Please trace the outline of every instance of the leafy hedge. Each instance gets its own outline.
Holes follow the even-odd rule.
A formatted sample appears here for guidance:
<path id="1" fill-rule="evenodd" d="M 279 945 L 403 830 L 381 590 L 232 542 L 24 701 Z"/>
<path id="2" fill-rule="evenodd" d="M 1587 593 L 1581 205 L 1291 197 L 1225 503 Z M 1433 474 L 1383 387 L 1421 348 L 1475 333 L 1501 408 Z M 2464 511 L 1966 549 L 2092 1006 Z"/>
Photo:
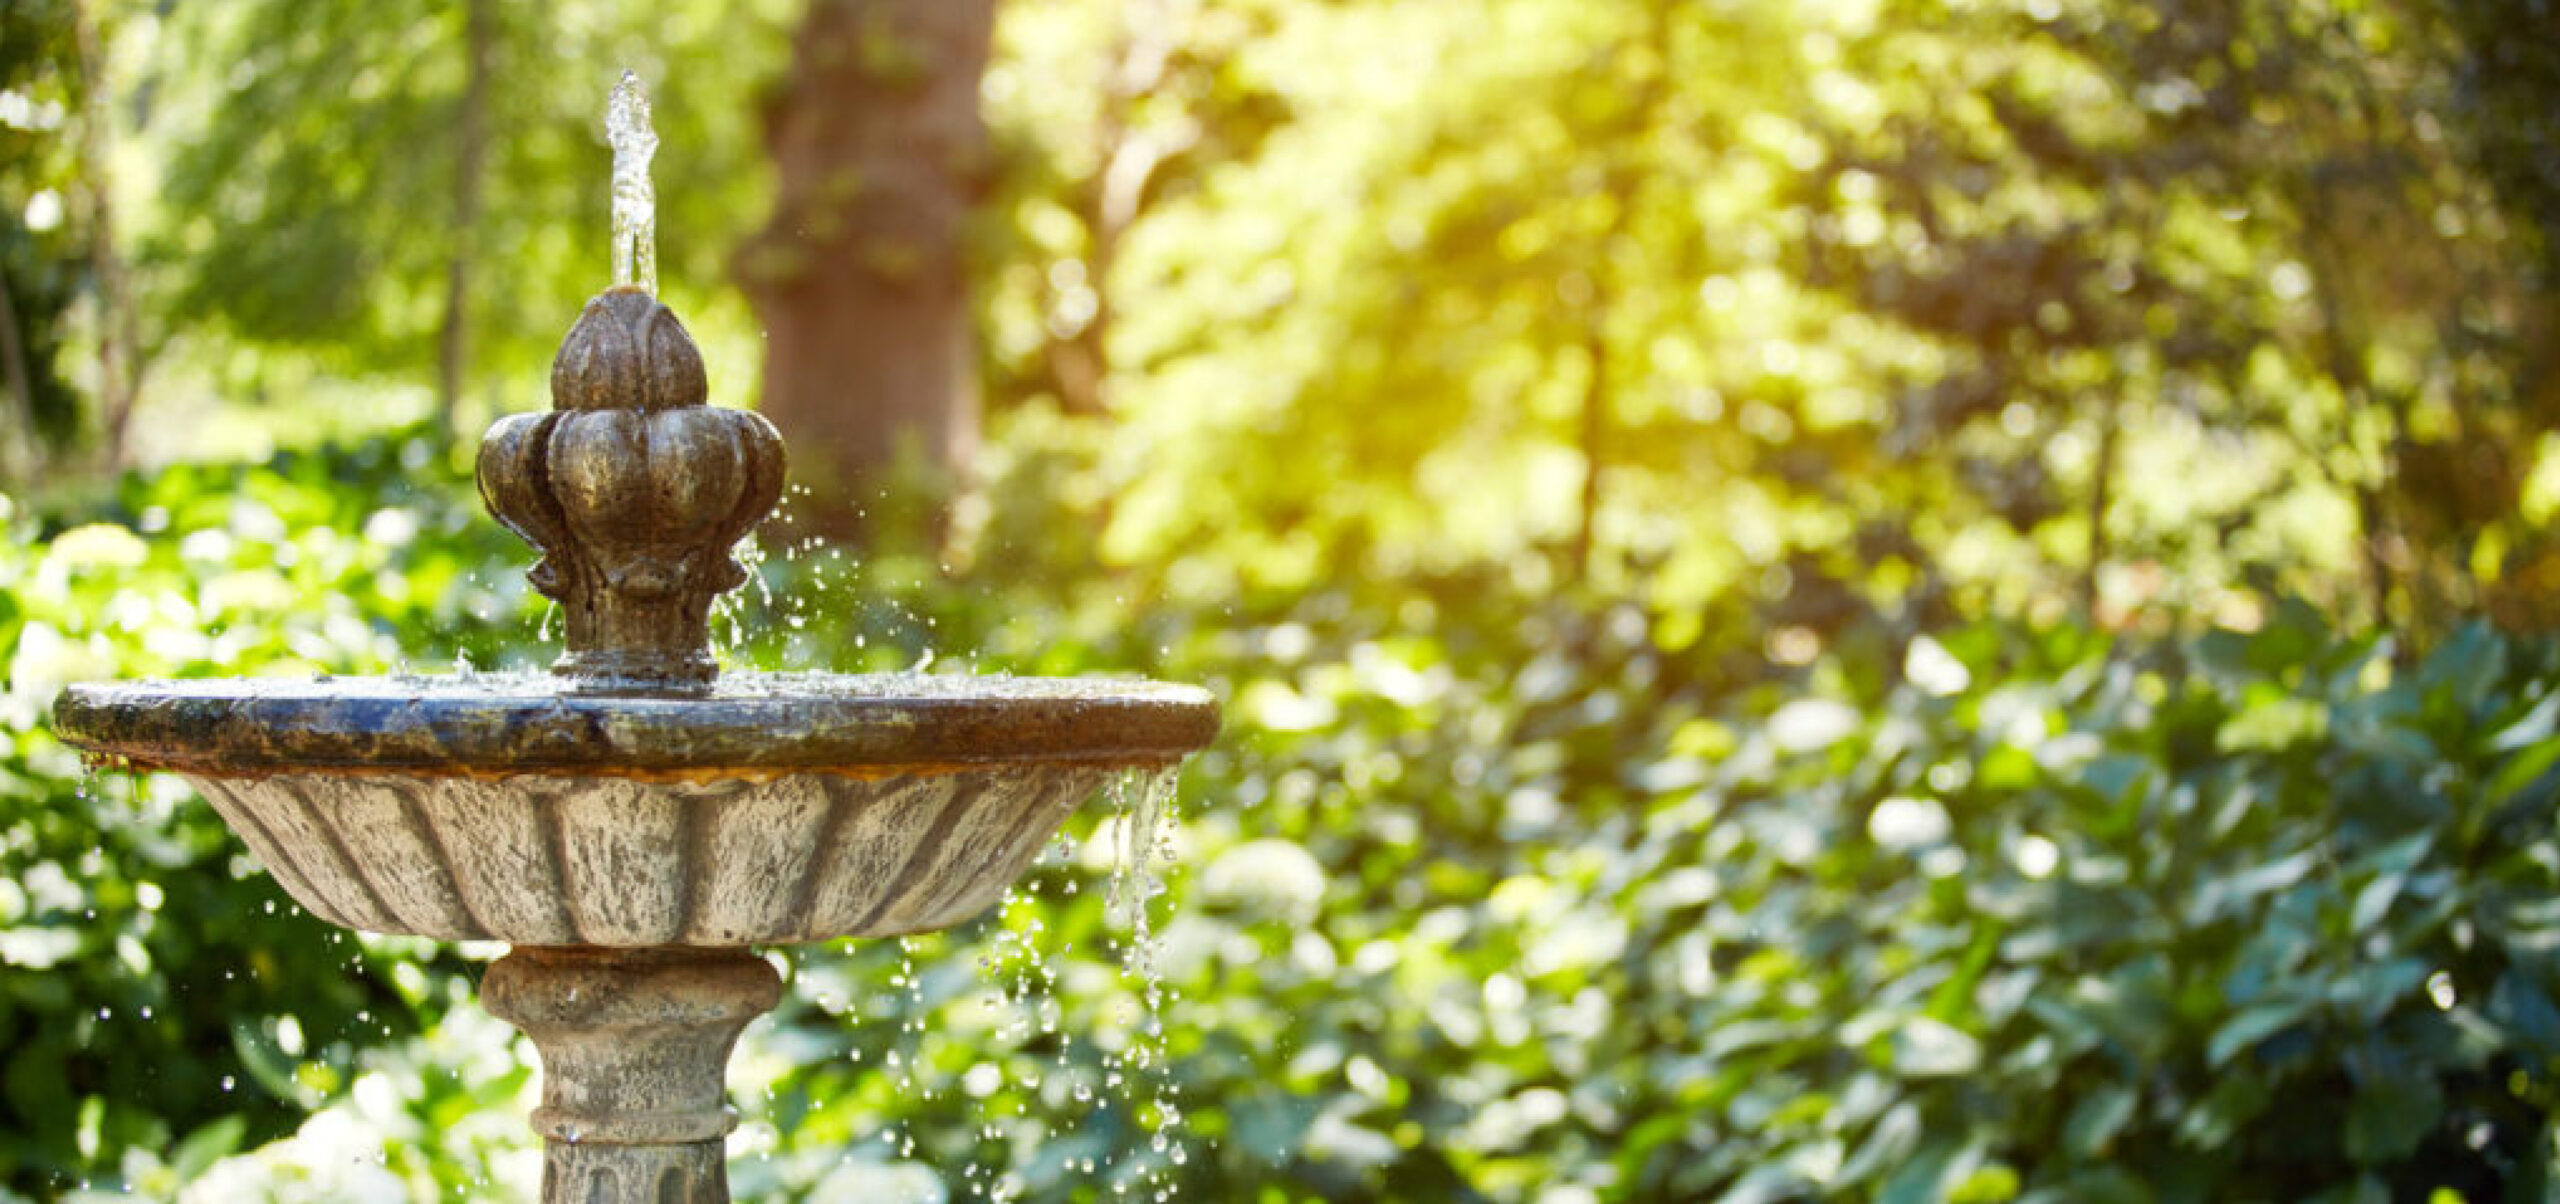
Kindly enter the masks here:
<path id="1" fill-rule="evenodd" d="M 1268 844 L 1213 851 L 1173 941 L 1202 951 L 1182 980 L 1204 1053 L 1185 1065 L 1187 1096 L 1215 1103 L 1232 1137 L 1196 1188 L 1219 1200 L 1271 1181 L 1327 1198 L 1707 1200 L 2221 1201 L 2548 1198 L 2559 1016 L 2551 951 L 2559 934 L 2560 664 L 2474 627 L 2411 666 L 2383 639 L 2337 637 L 2294 610 L 2255 633 L 2128 649 L 2084 633 L 1975 626 L 1912 640 L 1895 659 L 1824 663 L 1805 680 L 1738 686 L 1657 645 L 1642 615 L 1558 605 L 1517 616 L 1512 646 L 1355 619 L 1315 629 L 1263 628 L 1236 655 L 1240 757 L 1209 760 L 1193 783 L 1235 834 L 1294 842 L 1325 869 L 1325 892 L 1279 909 L 1228 904 Z"/>
<path id="2" fill-rule="evenodd" d="M 1804 669 L 1771 666 L 1748 615 L 1659 614 L 1609 599 L 1522 595 L 1501 573 L 1200 606 L 1169 601 L 1161 579 L 986 554 L 951 581 L 914 555 L 773 557 L 742 654 L 763 663 L 909 667 L 939 647 L 944 670 L 1139 671 L 1209 684 L 1229 700 L 1229 734 L 1184 776 L 1175 900 L 1154 909 L 1166 1001 L 1155 1033 L 1105 907 L 1108 836 L 1091 826 L 994 920 L 954 935 L 794 951 L 792 996 L 739 1054 L 741 1198 L 821 1200 L 903 1188 L 1059 1202 L 1169 1184 L 1190 1200 L 2210 1201 L 2546 1198 L 2555 1154 L 2553 1057 L 2560 1056 L 2560 653 L 2470 629 L 2422 656 L 2281 608 L 2258 631 L 2126 644 L 2076 628 L 1853 623 Z M 40 1199 L 92 1189 L 205 1199 L 508 1198 L 526 1190 L 524 1048 L 463 1000 L 484 950 L 341 936 L 295 912 L 179 784 L 84 777 L 44 729 L 43 703 L 73 675 L 382 669 L 404 648 L 417 664 L 536 656 L 519 552 L 477 518 L 459 483 L 392 440 L 341 456 L 140 481 L 81 523 L 19 515 L 0 563 L 0 652 L 10 667 L 0 777 L 0 1183 Z"/>
<path id="3" fill-rule="evenodd" d="M 0 661 L 8 670 L 0 705 L 0 1138 L 0 1185 L 48 1197 L 80 1183 L 126 1181 L 127 1151 L 150 1151 L 190 1177 L 237 1144 L 275 1138 L 345 1086 L 362 1047 L 414 1034 L 444 1011 L 432 979 L 460 964 L 420 942 L 356 941 L 304 915 L 248 860 L 217 819 L 176 778 L 91 777 L 46 728 L 52 698 L 66 681 L 118 676 L 381 670 L 407 645 L 418 657 L 453 659 L 443 635 L 482 626 L 474 615 L 511 609 L 502 585 L 471 580 L 498 547 L 457 491 L 394 489 L 394 483 L 430 464 L 420 441 L 388 439 L 330 456 L 289 455 L 261 468 L 177 467 L 127 488 L 76 523 L 19 512 L 0 496 Z"/>

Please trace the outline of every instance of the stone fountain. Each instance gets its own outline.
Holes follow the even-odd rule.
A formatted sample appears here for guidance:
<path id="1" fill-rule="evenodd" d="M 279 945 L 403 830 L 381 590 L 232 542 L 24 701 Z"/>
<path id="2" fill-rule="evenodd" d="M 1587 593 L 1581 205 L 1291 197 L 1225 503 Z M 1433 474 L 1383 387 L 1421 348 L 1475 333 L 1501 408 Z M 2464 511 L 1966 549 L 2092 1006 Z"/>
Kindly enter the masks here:
<path id="1" fill-rule="evenodd" d="M 1172 766 L 1215 734 L 1217 705 L 1200 689 L 1146 682 L 982 677 L 721 674 L 710 651 L 706 618 L 714 598 L 748 579 L 731 551 L 778 503 L 786 461 L 778 435 L 754 413 L 708 406 L 704 363 L 682 324 L 655 297 L 646 220 L 647 109 L 628 77 L 614 100 L 616 279 L 567 332 L 551 373 L 552 411 L 502 418 L 482 442 L 477 473 L 488 508 L 542 554 L 529 578 L 565 610 L 566 652 L 550 675 L 163 681 L 73 685 L 55 706 L 62 739 L 113 765 L 184 774 L 292 897 L 324 920 L 361 931 L 512 944 L 481 983 L 485 1007 L 530 1035 L 541 1055 L 546 1204 L 700 1204 L 729 1200 L 721 1143 L 736 1121 L 724 1097 L 723 1069 L 742 1027 L 778 1002 L 780 975 L 753 947 L 912 933 L 958 925 L 995 904 L 1073 810 L 1124 771 Z"/>

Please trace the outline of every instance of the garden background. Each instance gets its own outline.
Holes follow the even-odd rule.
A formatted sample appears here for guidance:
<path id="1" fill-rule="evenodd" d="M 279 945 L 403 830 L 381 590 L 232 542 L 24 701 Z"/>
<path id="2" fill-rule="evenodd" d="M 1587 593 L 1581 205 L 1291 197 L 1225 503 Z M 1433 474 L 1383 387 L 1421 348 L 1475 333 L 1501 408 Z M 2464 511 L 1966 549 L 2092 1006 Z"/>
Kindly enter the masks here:
<path id="1" fill-rule="evenodd" d="M 719 627 L 734 666 L 1146 675 L 1210 685 L 1228 730 L 1182 777 L 1172 893 L 1153 902 L 1161 1031 L 1106 907 L 1106 805 L 997 917 L 949 936 L 796 951 L 785 1005 L 748 1035 L 733 1074 L 741 1198 L 1296 1201 L 2547 1201 L 2560 1184 L 2560 534 L 2560 6 L 2538 0 L 696 0 L 658 5 L 406 0 L 18 0 L 0 17 L 0 849 L 0 1199 L 381 1200 L 528 1199 L 530 1050 L 469 1000 L 492 949 L 343 935 L 294 908 L 179 780 L 91 774 L 47 730 L 59 687 L 89 677 L 521 669 L 556 654 L 524 550 L 478 512 L 467 459 L 489 418 L 542 405 L 549 351 L 605 274 L 603 92 L 626 65 L 656 88 L 662 293 L 700 337 L 718 403 L 763 405 L 789 432 L 802 483 Z"/>

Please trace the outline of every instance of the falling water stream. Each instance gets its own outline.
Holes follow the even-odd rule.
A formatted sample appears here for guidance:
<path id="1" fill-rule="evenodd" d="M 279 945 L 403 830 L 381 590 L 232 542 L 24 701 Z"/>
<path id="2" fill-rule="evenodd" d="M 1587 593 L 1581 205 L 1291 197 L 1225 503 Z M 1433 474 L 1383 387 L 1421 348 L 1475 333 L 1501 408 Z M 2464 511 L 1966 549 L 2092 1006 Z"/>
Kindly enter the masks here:
<path id="1" fill-rule="evenodd" d="M 1065 1169 L 1109 1188 L 1112 1198 L 1164 1203 L 1175 1198 L 1179 1169 L 1189 1160 L 1163 1016 L 1172 995 L 1164 985 L 1155 901 L 1167 895 L 1165 876 L 1174 859 L 1176 769 L 1168 768 L 1125 772 L 1106 788 L 1107 807 L 1085 847 L 1099 857 L 1083 857 L 1074 836 L 1056 836 L 1042 863 L 1068 872 L 1031 880 L 1007 894 L 1000 921 L 990 926 L 978 964 L 991 1007 L 1010 1019 L 993 1034 L 998 1045 L 1014 1047 L 1041 1041 L 1056 1042 L 1047 1070 L 1022 1073 L 1013 1083 L 1036 1098 L 1057 1101 L 1074 1121 L 1094 1112 L 1115 1110 L 1146 1137 L 1144 1145 L 1123 1159 L 1112 1156 L 1068 1158 Z M 1039 895 L 1045 880 L 1067 895 L 1078 893 L 1077 872 L 1107 858 L 1103 912 L 1130 1012 L 1095 1018 L 1097 1031 L 1080 1035 L 1065 1031 L 1062 992 L 1076 988 L 1062 975 L 1060 959 L 1071 950 L 1054 944 Z M 1025 1187 L 1014 1170 L 972 1162 L 961 1170 L 959 1187 L 967 1199 L 1001 1202 L 1019 1197 Z M 1078 1063 L 1078 1040 L 1084 1041 L 1100 1078 L 1088 1081 Z M 981 1139 L 999 1139 L 1005 1132 L 993 1116 L 984 1118 Z M 1067 1077 L 1056 1091 L 1042 1091 L 1051 1074 Z M 1004 1071 L 992 1060 L 979 1068 L 994 1076 Z"/>

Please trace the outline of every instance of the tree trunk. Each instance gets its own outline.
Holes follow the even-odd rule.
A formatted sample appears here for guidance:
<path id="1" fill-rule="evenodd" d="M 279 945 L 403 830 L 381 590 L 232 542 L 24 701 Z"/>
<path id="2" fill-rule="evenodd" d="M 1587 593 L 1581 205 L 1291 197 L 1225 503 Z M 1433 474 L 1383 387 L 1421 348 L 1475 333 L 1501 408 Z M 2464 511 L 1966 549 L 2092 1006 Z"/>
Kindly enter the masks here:
<path id="1" fill-rule="evenodd" d="M 99 391 L 104 419 L 105 448 L 109 469 L 120 470 L 127 464 L 131 414 L 140 389 L 139 336 L 125 265 L 118 249 L 113 204 L 111 115 L 103 37 L 93 0 L 71 5 L 73 31 L 81 68 L 82 88 L 79 152 L 89 211 L 89 244 L 98 305 Z"/>
<path id="2" fill-rule="evenodd" d="M 2374 625 L 2393 624 L 2393 603 L 2400 584 L 2396 553 L 2404 548 L 2387 492 L 2398 478 L 2406 428 L 2403 414 L 2375 389 L 2362 357 L 2372 341 L 2361 311 L 2351 311 L 2347 296 L 2349 281 L 2344 266 L 2353 250 L 2324 233 L 2337 224 L 2337 207 L 2332 201 L 2333 182 L 2314 180 L 2300 203 L 2311 232 L 2304 245 L 2320 322 L 2318 333 L 2320 359 L 2345 408 L 2344 425 L 2353 430 L 2356 412 L 2368 409 L 2379 416 L 2386 427 L 2375 470 L 2351 483 L 2358 516 L 2360 549 Z M 2423 612 L 2412 612 L 2411 619 L 2423 619 Z"/>
<path id="3" fill-rule="evenodd" d="M 2083 615 L 2093 624 L 2097 623 L 2101 597 L 2101 574 L 2112 552 L 2105 524 L 2113 502 L 2113 486 L 2120 456 L 2119 444 L 2124 418 L 2120 399 L 2127 384 L 2119 371 L 2098 413 L 2100 429 L 2091 489 L 2085 513 L 2088 526 L 2086 557 L 2079 586 Z"/>
<path id="4" fill-rule="evenodd" d="M 1606 465 L 1605 444 L 1608 434 L 1608 410 L 1612 385 L 1608 344 L 1605 328 L 1607 305 L 1603 301 L 1587 320 L 1586 349 L 1590 370 L 1581 406 L 1578 442 L 1584 461 L 1576 529 L 1569 560 L 1578 581 L 1589 582 L 1595 569 L 1597 527 Z"/>
<path id="5" fill-rule="evenodd" d="M 29 480 L 39 457 L 40 437 L 37 428 L 31 376 L 15 304 L 5 274 L 0 274 L 0 381 L 5 381 L 15 420 L 15 429 L 0 439 L 0 483 L 15 484 Z"/>
<path id="6" fill-rule="evenodd" d="M 1091 314 L 1064 332 L 1053 327 L 1046 356 L 1063 412 L 1095 418 L 1110 413 L 1111 365 L 1108 346 L 1114 309 L 1111 280 L 1122 240 L 1144 211 L 1156 175 L 1167 162 L 1189 150 L 1201 133 L 1196 125 L 1153 129 L 1136 129 L 1137 108 L 1163 86 L 1178 41 L 1167 31 L 1174 25 L 1161 0 L 1133 0 L 1121 16 L 1118 44 L 1101 83 L 1103 96 L 1099 118 L 1100 167 L 1073 193 L 1074 207 L 1089 236 L 1082 285 L 1090 293 Z"/>
<path id="7" fill-rule="evenodd" d="M 812 0 L 788 76 L 765 110 L 766 136 L 779 176 L 776 210 L 769 224 L 741 251 L 737 269 L 766 331 L 762 411 L 782 430 L 792 450 L 794 479 L 819 493 L 820 514 L 800 516 L 820 529 L 842 531 L 852 525 L 848 498 L 875 494 L 903 455 L 946 484 L 966 471 L 978 437 L 978 398 L 964 253 L 966 223 L 988 156 L 977 96 L 991 44 L 994 0 Z"/>
<path id="8" fill-rule="evenodd" d="M 456 126 L 456 173 L 454 181 L 454 222 L 448 268 L 446 302 L 439 347 L 438 438 L 449 441 L 457 435 L 460 398 L 468 377 L 471 271 L 480 211 L 494 24 L 493 0 L 469 0 L 465 11 L 466 79 Z"/>
<path id="9" fill-rule="evenodd" d="M 1576 443 L 1585 458 L 1576 526 L 1570 551 L 1570 567 L 1578 582 L 1589 583 L 1597 570 L 1600 551 L 1597 539 L 1608 459 L 1612 394 L 1619 382 L 1614 379 L 1608 328 L 1613 308 L 1627 292 L 1613 267 L 1623 259 L 1641 256 L 1641 248 L 1620 249 L 1631 234 L 1631 215 L 1638 202 L 1642 180 L 1655 169 L 1650 160 L 1621 158 L 1608 161 L 1600 183 L 1611 202 L 1609 221 L 1590 269 L 1588 302 L 1584 305 L 1584 350 L 1589 362 L 1589 375 L 1580 408 Z M 1638 61 L 1649 64 L 1636 79 L 1616 138 L 1621 144 L 1643 146 L 1646 132 L 1660 119 L 1674 48 L 1667 6 L 1656 6 L 1624 52 L 1639 45 L 1646 52 Z"/>

